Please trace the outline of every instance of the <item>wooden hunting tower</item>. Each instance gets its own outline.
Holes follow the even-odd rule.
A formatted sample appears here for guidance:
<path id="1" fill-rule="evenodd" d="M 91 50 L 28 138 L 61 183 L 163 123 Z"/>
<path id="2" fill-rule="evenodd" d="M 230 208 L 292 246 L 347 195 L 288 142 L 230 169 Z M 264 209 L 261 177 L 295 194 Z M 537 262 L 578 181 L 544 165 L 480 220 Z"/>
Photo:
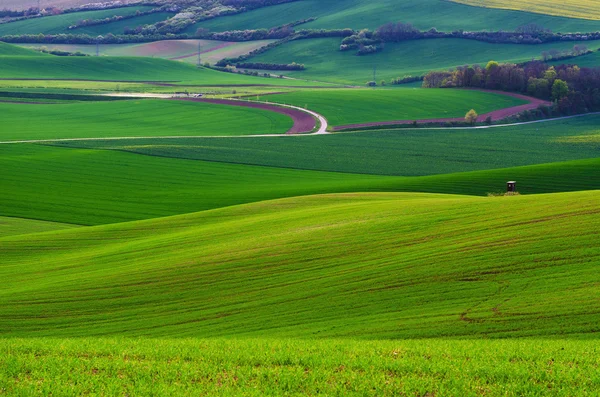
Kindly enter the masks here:
<path id="1" fill-rule="evenodd" d="M 507 183 L 507 192 L 510 193 L 515 193 L 516 191 L 516 181 L 510 181 L 508 182 Z"/>

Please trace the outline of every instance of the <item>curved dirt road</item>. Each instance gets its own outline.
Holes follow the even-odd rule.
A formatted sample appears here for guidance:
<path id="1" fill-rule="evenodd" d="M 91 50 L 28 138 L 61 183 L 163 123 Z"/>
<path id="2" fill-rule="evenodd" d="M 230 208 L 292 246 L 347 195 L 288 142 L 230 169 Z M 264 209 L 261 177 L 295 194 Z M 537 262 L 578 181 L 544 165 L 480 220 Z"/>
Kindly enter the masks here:
<path id="1" fill-rule="evenodd" d="M 203 102 L 223 105 L 245 107 L 261 109 L 276 112 L 291 117 L 294 122 L 293 127 L 285 134 L 305 134 L 312 133 L 317 126 L 317 119 L 321 125 L 315 134 L 326 134 L 328 125 L 326 119 L 322 116 L 316 113 L 299 107 L 287 105 L 275 104 L 267 102 L 255 102 L 232 99 L 187 98 L 178 98 L 175 100 L 182 100 L 196 102 Z"/>
<path id="2" fill-rule="evenodd" d="M 479 115 L 479 120 L 484 120 L 490 117 L 492 121 L 499 121 L 518 114 L 524 111 L 537 109 L 541 105 L 549 106 L 553 104 L 550 102 L 516 93 L 502 92 L 490 90 L 477 90 L 479 91 L 504 95 L 528 101 L 529 103 L 522 105 L 497 110 L 487 113 Z M 403 125 L 412 124 L 415 120 L 398 120 L 396 121 L 375 122 L 352 124 L 333 127 L 333 131 L 340 131 L 348 129 L 352 129 L 379 126 L 394 125 Z M 456 122 L 464 122 L 464 118 L 437 118 L 435 119 L 426 119 L 416 120 L 419 124 Z"/>

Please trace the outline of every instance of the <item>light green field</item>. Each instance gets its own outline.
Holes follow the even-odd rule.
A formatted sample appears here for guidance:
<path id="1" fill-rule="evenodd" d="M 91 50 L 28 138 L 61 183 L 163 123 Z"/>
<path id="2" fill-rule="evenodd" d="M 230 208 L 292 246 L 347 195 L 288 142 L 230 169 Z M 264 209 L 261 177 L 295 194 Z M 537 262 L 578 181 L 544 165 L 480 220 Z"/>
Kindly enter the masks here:
<path id="1" fill-rule="evenodd" d="M 292 119 L 285 115 L 266 110 L 184 101 L 158 100 L 73 103 L 54 105 L 38 105 L 0 104 L 0 111 L 3 115 L 3 124 L 0 133 L 0 141 L 78 138 L 177 136 L 213 136 L 285 133 L 294 125 Z"/>
<path id="2" fill-rule="evenodd" d="M 488 8 L 495 8 L 533 12 L 543 14 L 565 17 L 577 18 L 593 20 L 600 20 L 600 12 L 596 0 L 518 0 L 451 0 L 455 2 L 470 5 Z"/>
<path id="3" fill-rule="evenodd" d="M 478 30 L 512 30 L 526 24 L 535 23 L 558 32 L 590 32 L 599 30 L 600 22 L 543 15 L 525 12 L 473 7 L 442 0 L 376 0 L 368 2 L 361 0 L 344 0 L 323 2 L 318 0 L 302 0 L 276 6 L 267 7 L 238 15 L 222 17 L 202 22 L 189 28 L 187 33 L 194 33 L 199 26 L 214 31 L 224 31 L 246 29 L 269 28 L 317 16 L 316 21 L 302 25 L 298 28 L 317 29 L 348 28 L 358 29 L 365 28 L 375 29 L 385 23 L 399 21 L 411 23 L 421 29 L 426 30 L 435 27 L 439 30 L 450 31 L 461 29 L 473 31 Z"/>
<path id="4" fill-rule="evenodd" d="M 0 237 L 36 233 L 66 229 L 76 227 L 73 225 L 27 219 L 19 218 L 1 217 L 0 215 Z"/>
<path id="5" fill-rule="evenodd" d="M 118 141 L 69 142 L 60 144 L 70 147 L 94 148 L 126 150 L 149 155 L 288 168 L 318 170 L 351 173 L 414 176 L 454 173 L 576 160 L 597 158 L 600 147 L 595 138 L 600 132 L 600 115 L 590 115 L 582 117 L 535 124 L 484 129 L 404 129 L 336 134 L 285 139 L 264 137 L 259 139 L 191 139 L 163 140 L 151 139 Z M 546 184 L 552 185 L 551 177 Z"/>
<path id="6" fill-rule="evenodd" d="M 541 57 L 541 53 L 550 49 L 566 50 L 571 48 L 576 44 L 584 44 L 591 49 L 600 48 L 600 41 L 551 43 L 538 45 L 497 44 L 461 39 L 438 39 L 407 41 L 400 43 L 386 43 L 385 48 L 382 52 L 365 56 L 357 56 L 353 51 L 339 52 L 340 38 L 325 38 L 293 41 L 252 58 L 251 62 L 280 63 L 289 63 L 294 62 L 307 65 L 305 71 L 281 72 L 287 75 L 300 78 L 341 83 L 351 83 L 363 85 L 367 82 L 373 80 L 373 68 L 377 66 L 377 83 L 385 79 L 388 83 L 392 79 L 409 75 L 416 76 L 423 75 L 432 70 L 445 70 L 468 64 L 485 64 L 492 59 L 501 62 L 522 62 Z"/>
<path id="7" fill-rule="evenodd" d="M 480 115 L 495 110 L 521 105 L 528 102 L 512 97 L 502 95 L 470 90 L 426 89 L 408 89 L 398 88 L 383 90 L 368 89 L 322 90 L 307 90 L 261 97 L 258 99 L 278 103 L 291 104 L 297 106 L 306 107 L 323 115 L 332 126 L 338 126 L 359 123 L 402 120 L 421 120 L 426 119 L 463 117 L 471 109 L 475 109 Z"/>
<path id="8" fill-rule="evenodd" d="M 168 19 L 175 15 L 174 13 L 164 12 L 160 12 L 139 16 L 132 18 L 99 25 L 83 27 L 67 31 L 64 33 L 82 34 L 86 34 L 91 36 L 106 35 L 110 33 L 117 35 L 124 34 L 125 28 L 134 28 L 140 26 L 154 24 Z"/>
<path id="9" fill-rule="evenodd" d="M 0 25 L 0 36 L 11 35 L 34 34 L 58 34 L 65 33 L 82 34 L 86 33 L 77 29 L 69 30 L 68 27 L 77 23 L 78 21 L 88 19 L 100 19 L 109 18 L 116 15 L 130 15 L 135 14 L 137 10 L 144 11 L 154 8 L 150 6 L 136 6 L 123 8 L 93 11 L 88 11 L 36 18 L 8 23 Z M 113 34 L 117 34 L 120 32 L 114 31 Z M 128 21 L 133 24 L 133 19 Z M 128 26 L 138 26 L 135 24 Z"/>
<path id="10" fill-rule="evenodd" d="M 49 56 L 45 57 L 13 56 L 0 57 L 0 78 L 12 80 L 24 79 L 35 80 L 49 80 L 53 79 L 74 80 L 119 81 L 139 82 L 148 81 L 193 84 L 209 86 L 230 85 L 259 85 L 308 86 L 316 84 L 297 80 L 287 80 L 272 78 L 254 77 L 216 71 L 179 62 L 153 58 L 129 57 L 67 57 Z"/>
<path id="11" fill-rule="evenodd" d="M 599 382 L 597 372 L 599 345 L 597 341 L 549 340 L 468 340 L 460 341 L 439 339 L 390 341 L 235 339 L 116 339 L 106 338 L 50 339 L 0 339 L 0 364 L 5 370 L 0 375 L 0 386 L 10 395 L 54 394 L 99 395 L 158 395 L 181 396 L 197 395 L 224 396 L 240 395 L 247 396 L 317 395 L 338 396 L 422 396 L 426 395 L 475 397 L 483 394 L 493 397 L 542 396 L 561 396 L 592 395 Z"/>
<path id="12" fill-rule="evenodd" d="M 597 281 L 600 250 L 596 243 L 600 226 L 600 191 L 492 198 L 422 194 L 377 193 L 313 196 L 239 206 L 168 218 L 0 239 L 3 248 L 0 276 L 4 282 L 0 297 L 0 334 L 6 337 L 144 336 L 167 337 L 278 337 L 380 339 L 439 337 L 551 337 L 556 335 L 595 338 L 599 322 Z"/>

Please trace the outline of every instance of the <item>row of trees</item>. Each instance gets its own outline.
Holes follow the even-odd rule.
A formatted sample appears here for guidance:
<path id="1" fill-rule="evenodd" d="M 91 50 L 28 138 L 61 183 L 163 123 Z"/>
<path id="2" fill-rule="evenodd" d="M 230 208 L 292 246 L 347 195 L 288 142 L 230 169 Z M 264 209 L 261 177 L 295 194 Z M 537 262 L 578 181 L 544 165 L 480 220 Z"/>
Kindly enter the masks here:
<path id="1" fill-rule="evenodd" d="M 572 114 L 600 110 L 600 69 L 581 68 L 571 65 L 549 66 L 541 62 L 533 62 L 523 65 L 518 65 L 507 63 L 501 64 L 491 60 L 484 69 L 477 65 L 460 67 L 450 72 L 430 72 L 424 77 L 423 88 L 461 87 L 484 88 L 495 90 L 501 90 L 522 93 L 546 100 L 553 100 L 561 114 Z"/>

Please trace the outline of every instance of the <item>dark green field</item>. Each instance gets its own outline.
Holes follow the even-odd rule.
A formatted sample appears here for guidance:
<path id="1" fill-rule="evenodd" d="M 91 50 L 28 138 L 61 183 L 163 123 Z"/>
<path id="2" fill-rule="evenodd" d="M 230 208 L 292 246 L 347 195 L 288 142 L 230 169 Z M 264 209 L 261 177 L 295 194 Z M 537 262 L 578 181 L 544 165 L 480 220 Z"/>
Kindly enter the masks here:
<path id="1" fill-rule="evenodd" d="M 385 48 L 382 52 L 365 56 L 356 56 L 355 51 L 339 52 L 340 39 L 336 37 L 293 41 L 250 59 L 254 62 L 279 63 L 289 63 L 294 62 L 307 65 L 305 71 L 281 72 L 290 76 L 315 80 L 364 85 L 368 81 L 373 80 L 373 68 L 377 66 L 377 84 L 384 80 L 389 84 L 392 79 L 407 76 L 421 76 L 432 70 L 445 70 L 468 64 L 479 64 L 484 65 L 491 60 L 502 62 L 525 62 L 533 58 L 541 59 L 541 53 L 552 49 L 567 50 L 578 44 L 584 44 L 591 49 L 600 49 L 600 41 L 547 43 L 538 45 L 495 44 L 463 39 L 436 39 L 409 41 L 398 43 L 386 43 Z M 577 62 L 577 58 L 568 62 Z"/>

